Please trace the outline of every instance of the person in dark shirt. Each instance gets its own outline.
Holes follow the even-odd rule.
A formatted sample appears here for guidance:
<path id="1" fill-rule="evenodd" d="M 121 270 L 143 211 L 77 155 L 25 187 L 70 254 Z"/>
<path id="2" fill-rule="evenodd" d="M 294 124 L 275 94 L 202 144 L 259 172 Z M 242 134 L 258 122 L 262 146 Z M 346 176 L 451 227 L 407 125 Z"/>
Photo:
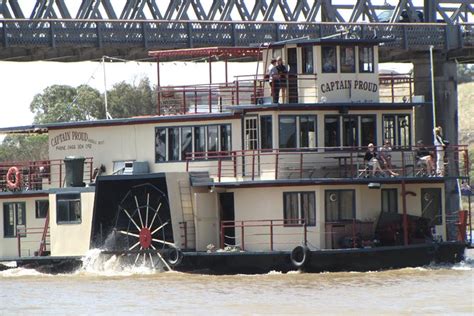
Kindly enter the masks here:
<path id="1" fill-rule="evenodd" d="M 432 157 L 428 149 L 424 145 L 422 140 L 418 140 L 417 145 L 416 156 L 417 164 L 426 167 L 427 174 L 430 176 L 433 174 L 434 164 L 434 162 Z"/>
<path id="2" fill-rule="evenodd" d="M 380 171 L 383 175 L 383 171 L 381 168 L 373 142 L 368 144 L 368 149 L 364 157 L 364 160 L 368 166 L 372 168 L 371 173 L 372 176 L 374 176 L 376 171 Z"/>

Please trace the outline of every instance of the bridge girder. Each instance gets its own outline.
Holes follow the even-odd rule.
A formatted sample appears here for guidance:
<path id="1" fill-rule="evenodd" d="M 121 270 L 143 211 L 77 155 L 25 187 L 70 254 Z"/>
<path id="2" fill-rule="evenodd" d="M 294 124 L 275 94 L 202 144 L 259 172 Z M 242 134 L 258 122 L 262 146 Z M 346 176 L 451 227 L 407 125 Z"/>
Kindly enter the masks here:
<path id="1" fill-rule="evenodd" d="M 168 20 L 227 21 L 275 21 L 298 22 L 359 22 L 363 21 L 374 22 L 379 21 L 378 14 L 383 11 L 392 11 L 391 22 L 398 22 L 402 14 L 412 22 L 420 22 L 420 12 L 423 12 L 423 22 L 435 22 L 439 20 L 449 24 L 474 22 L 474 5 L 472 0 L 423 0 L 423 6 L 415 6 L 412 0 L 391 1 L 392 4 L 378 0 L 350 0 L 334 4 L 332 0 L 215 0 L 211 1 L 199 0 L 127 0 L 123 2 L 118 2 L 107 0 L 83 0 L 75 13 L 71 11 L 73 0 L 36 0 L 33 9 L 29 0 L 0 0 L 0 18 L 24 18 L 27 11 L 29 19 L 69 19 L 73 17 L 77 19 Z"/>

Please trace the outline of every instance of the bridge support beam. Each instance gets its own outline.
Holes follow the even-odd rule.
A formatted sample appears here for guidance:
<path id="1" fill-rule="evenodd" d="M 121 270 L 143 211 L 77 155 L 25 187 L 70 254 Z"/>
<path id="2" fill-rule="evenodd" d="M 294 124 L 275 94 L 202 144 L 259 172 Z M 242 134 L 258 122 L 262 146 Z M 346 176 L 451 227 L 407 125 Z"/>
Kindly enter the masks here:
<path id="1" fill-rule="evenodd" d="M 457 71 L 456 62 L 446 60 L 445 54 L 434 54 L 434 78 L 436 125 L 443 128 L 444 137 L 449 140 L 451 144 L 458 144 L 458 136 Z M 456 226 L 457 212 L 460 208 L 457 190 L 457 180 L 451 178 L 445 180 L 445 198 L 446 220 L 448 231 L 448 240 L 456 240 Z M 427 54 L 421 58 L 414 61 L 414 67 L 415 95 L 423 95 L 426 102 L 432 102 L 431 81 L 431 70 L 429 54 Z M 415 110 L 415 140 L 423 139 L 426 144 L 433 144 L 433 115 L 432 106 L 424 106 Z M 448 175 L 452 177 L 457 170 L 454 165 L 454 156 L 448 151 L 449 162 L 448 167 Z"/>

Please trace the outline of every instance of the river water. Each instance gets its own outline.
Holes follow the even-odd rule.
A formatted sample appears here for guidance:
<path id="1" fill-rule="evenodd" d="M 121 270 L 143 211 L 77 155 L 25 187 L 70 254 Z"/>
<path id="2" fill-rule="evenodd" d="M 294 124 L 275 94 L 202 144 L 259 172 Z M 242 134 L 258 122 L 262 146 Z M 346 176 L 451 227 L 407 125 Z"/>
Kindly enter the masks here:
<path id="1" fill-rule="evenodd" d="M 405 314 L 474 315 L 474 250 L 469 250 L 465 262 L 449 266 L 433 266 L 373 272 L 353 272 L 312 274 L 295 272 L 286 274 L 274 272 L 264 275 L 244 275 L 218 276 L 172 272 L 160 273 L 144 268 L 118 267 L 109 262 L 100 266 L 87 264 L 86 268 L 69 275 L 45 275 L 32 270 L 16 268 L 0 272 L 0 315 L 114 315 L 129 314 L 168 315 L 240 315 L 269 314 L 346 315 L 394 315 Z"/>

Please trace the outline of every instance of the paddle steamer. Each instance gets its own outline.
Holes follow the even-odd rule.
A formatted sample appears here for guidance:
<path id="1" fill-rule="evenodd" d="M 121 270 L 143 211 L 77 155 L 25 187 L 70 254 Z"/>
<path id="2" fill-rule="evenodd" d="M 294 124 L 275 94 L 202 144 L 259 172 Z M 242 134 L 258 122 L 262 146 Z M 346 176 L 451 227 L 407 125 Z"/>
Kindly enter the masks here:
<path id="1" fill-rule="evenodd" d="M 149 52 L 156 60 L 158 75 L 157 115 L 153 116 L 35 125 L 0 129 L 4 133 L 48 133 L 49 161 L 0 163 L 0 260 L 15 260 L 20 265 L 49 265 L 53 270 L 76 266 L 90 249 L 99 248 L 104 256 L 116 256 L 132 264 L 188 271 L 207 271 L 211 273 L 229 273 L 304 270 L 310 272 L 352 270 L 362 271 L 425 265 L 435 262 L 458 262 L 463 259 L 468 213 L 446 207 L 446 199 L 454 194 L 444 189 L 447 179 L 470 180 L 467 146 L 450 144 L 447 152 L 446 175 L 428 176 L 425 165 L 416 160 L 415 107 L 432 106 L 414 93 L 411 75 L 379 75 L 378 51 L 381 41 L 344 38 L 330 38 L 316 40 L 299 40 L 248 47 L 199 48 Z M 160 86 L 160 63 L 183 60 L 209 63 L 209 83 L 177 86 Z M 391 143 L 391 170 L 372 172 L 364 158 L 369 142 L 379 148 L 387 141 Z M 227 62 L 235 61 L 255 61 L 257 73 L 228 79 Z M 268 78 L 269 62 L 278 56 L 287 62 L 286 72 Z M 212 82 L 212 67 L 216 62 L 225 63 L 225 83 Z"/>

